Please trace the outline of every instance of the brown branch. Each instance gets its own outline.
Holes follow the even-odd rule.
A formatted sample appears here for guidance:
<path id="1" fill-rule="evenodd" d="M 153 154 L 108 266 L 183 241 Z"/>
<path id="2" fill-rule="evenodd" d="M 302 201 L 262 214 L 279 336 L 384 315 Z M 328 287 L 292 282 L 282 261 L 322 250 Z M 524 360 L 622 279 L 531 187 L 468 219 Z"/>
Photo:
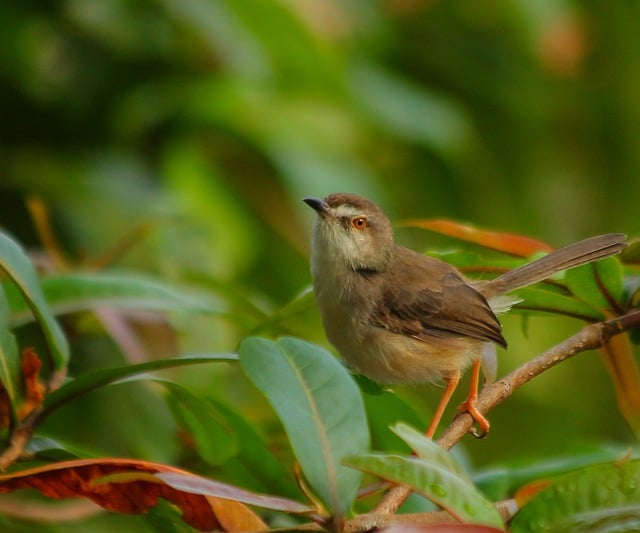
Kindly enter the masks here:
<path id="1" fill-rule="evenodd" d="M 630 329 L 640 327 L 640 310 L 634 310 L 625 315 L 602 322 L 587 325 L 581 331 L 521 366 L 500 380 L 485 387 L 478 398 L 478 408 L 481 413 L 485 414 L 508 398 L 514 391 L 537 376 L 561 362 L 579 353 L 600 347 L 607 342 L 609 338 Z M 473 420 L 470 415 L 463 413 L 456 417 L 437 442 L 442 448 L 450 449 L 472 428 Z M 411 493 L 411 489 L 404 486 L 394 486 L 371 513 L 375 515 L 393 514 Z"/>

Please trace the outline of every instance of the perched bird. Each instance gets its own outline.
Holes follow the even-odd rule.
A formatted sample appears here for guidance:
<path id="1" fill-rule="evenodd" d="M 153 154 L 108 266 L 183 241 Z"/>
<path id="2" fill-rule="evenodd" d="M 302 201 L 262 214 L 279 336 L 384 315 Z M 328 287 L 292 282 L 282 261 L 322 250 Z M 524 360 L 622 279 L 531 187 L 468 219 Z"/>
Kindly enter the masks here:
<path id="1" fill-rule="evenodd" d="M 422 255 L 395 243 L 390 221 L 378 206 L 369 200 L 355 194 L 337 193 L 322 199 L 305 197 L 304 202 L 316 211 L 317 217 L 312 231 L 311 264 L 314 292 L 328 339 L 352 369 L 382 384 L 410 384 L 445 379 L 446 387 L 427 432 L 431 438 L 464 370 L 472 365 L 472 383 L 468 398 L 460 409 L 469 412 L 484 434 L 489 430 L 489 423 L 476 407 L 482 358 L 495 358 L 495 345 L 507 347 L 496 314 L 508 310 L 517 300 L 506 293 L 543 280 L 558 272 L 616 254 L 624 248 L 625 235 L 616 233 L 593 237 L 567 246 L 490 280 L 470 281 L 454 267 L 438 259 Z"/>

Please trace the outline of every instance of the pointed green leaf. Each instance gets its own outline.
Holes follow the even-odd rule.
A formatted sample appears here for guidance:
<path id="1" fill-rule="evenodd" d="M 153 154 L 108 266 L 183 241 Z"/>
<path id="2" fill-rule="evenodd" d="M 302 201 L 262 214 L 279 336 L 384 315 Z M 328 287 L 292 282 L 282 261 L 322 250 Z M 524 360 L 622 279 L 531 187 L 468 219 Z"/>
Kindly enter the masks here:
<path id="1" fill-rule="evenodd" d="M 21 392 L 22 390 L 19 349 L 15 338 L 8 326 L 9 308 L 4 293 L 0 287 L 0 380 L 5 389 L 10 402 L 10 410 L 12 421 L 15 421 L 15 411 L 16 403 L 22 396 Z"/>
<path id="2" fill-rule="evenodd" d="M 224 312 L 220 305 L 201 296 L 196 297 L 183 290 L 174 288 L 151 278 L 136 275 L 117 273 L 75 273 L 45 277 L 41 281 L 42 289 L 54 314 L 61 314 L 92 309 L 101 306 L 159 311 L 188 311 L 204 313 Z M 31 320 L 31 315 L 24 301 L 11 287 L 7 287 L 7 295 L 11 309 L 11 321 L 14 326 L 21 325 Z"/>
<path id="3" fill-rule="evenodd" d="M 53 367 L 59 369 L 65 366 L 69 358 L 69 348 L 65 335 L 52 314 L 41 288 L 39 279 L 32 263 L 20 246 L 5 234 L 0 233 L 0 269 L 5 271 L 12 281 L 17 287 L 39 324 L 47 340 L 47 344 L 49 348 Z"/>
<path id="4" fill-rule="evenodd" d="M 362 474 L 341 465 L 342 458 L 368 450 L 369 436 L 363 402 L 355 382 L 340 362 L 324 349 L 306 342 L 292 338 L 282 338 L 276 342 L 261 338 L 254 337 L 243 340 L 239 350 L 242 367 L 249 378 L 266 396 L 282 421 L 295 454 L 310 485 L 334 514 L 344 514 L 354 501 Z"/>
<path id="5" fill-rule="evenodd" d="M 558 292 L 541 288 L 528 287 L 512 292 L 513 295 L 524 300 L 514 306 L 514 309 L 519 309 L 554 313 L 569 316 L 588 321 L 594 320 L 598 321 L 604 319 L 604 315 L 600 312 L 589 305 L 578 299 Z"/>
<path id="6" fill-rule="evenodd" d="M 465 471 L 448 451 L 439 446 L 431 439 L 427 438 L 424 434 L 405 424 L 401 423 L 397 423 L 391 430 L 409 445 L 412 450 L 422 459 L 429 463 L 439 465 L 451 471 L 468 480 L 469 479 Z"/>
<path id="7" fill-rule="evenodd" d="M 198 452 L 205 462 L 214 466 L 220 465 L 238 453 L 238 440 L 233 430 L 219 411 L 215 409 L 214 405 L 205 398 L 198 396 L 179 384 L 164 380 L 158 380 L 170 391 L 173 401 L 171 407 L 179 421 L 185 426 L 195 441 Z"/>
<path id="8" fill-rule="evenodd" d="M 538 493 L 516 514 L 511 524 L 513 533 L 536 532 L 596 531 L 640 531 L 640 460 L 634 460 L 621 464 L 616 462 L 589 466 L 563 476 L 552 485 Z"/>
<path id="9" fill-rule="evenodd" d="M 89 372 L 67 382 L 62 386 L 45 397 L 42 411 L 39 417 L 40 421 L 50 414 L 56 409 L 69 402 L 87 393 L 120 380 L 142 373 L 187 365 L 217 362 L 235 362 L 239 358 L 234 354 L 214 354 L 208 355 L 187 356 L 153 361 L 138 364 L 119 367 L 101 369 Z"/>
<path id="10" fill-rule="evenodd" d="M 597 309 L 610 309 L 611 304 L 604 294 L 610 295 L 616 301 L 620 301 L 624 289 L 622 268 L 618 258 L 610 257 L 599 261 L 569 270 L 565 274 L 565 280 L 572 293 L 583 301 Z"/>
<path id="11" fill-rule="evenodd" d="M 426 459 L 383 454 L 366 454 L 348 458 L 345 464 L 373 474 L 398 484 L 407 485 L 444 509 L 459 520 L 476 524 L 481 524 L 499 527 L 504 527 L 502 519 L 492 503 L 483 496 L 467 478 L 441 464 L 431 463 Z"/>

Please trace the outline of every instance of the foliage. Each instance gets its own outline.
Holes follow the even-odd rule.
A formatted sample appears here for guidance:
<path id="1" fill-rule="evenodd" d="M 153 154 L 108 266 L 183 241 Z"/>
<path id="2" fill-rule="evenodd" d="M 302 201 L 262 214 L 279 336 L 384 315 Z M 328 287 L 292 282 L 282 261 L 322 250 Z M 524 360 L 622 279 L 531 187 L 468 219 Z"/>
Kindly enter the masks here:
<path id="1" fill-rule="evenodd" d="M 246 504 L 317 522 L 321 527 L 336 531 L 360 518 L 352 514 L 363 479 L 357 469 L 409 488 L 447 511 L 456 521 L 504 530 L 506 521 L 458 462 L 442 448 L 407 425 L 397 424 L 391 429 L 417 456 L 388 451 L 370 452 L 368 417 L 376 419 L 376 411 L 366 413 L 363 393 L 347 370 L 326 349 L 288 336 L 274 341 L 261 337 L 246 337 L 239 346 L 239 358 L 235 354 L 186 356 L 95 369 L 64 378 L 70 364 L 67 339 L 53 313 L 76 316 L 94 308 L 147 309 L 194 313 L 216 313 L 215 308 L 173 289 L 137 276 L 119 277 L 107 272 L 89 276 L 71 274 L 54 278 L 56 290 L 48 292 L 52 307 L 45 297 L 46 278 L 41 283 L 28 256 L 16 242 L 0 234 L 0 266 L 8 275 L 3 297 L 4 308 L 2 366 L 4 427 L 7 445 L 0 457 L 1 465 L 13 471 L 0 477 L 0 494 L 32 487 L 53 500 L 82 496 L 115 513 L 147 513 L 150 527 L 167 508 L 158 505 L 159 499 L 167 500 L 184 522 L 200 530 L 257 531 L 270 527 Z M 162 384 L 175 421 L 183 428 L 202 461 L 200 468 L 212 478 L 144 459 L 120 459 L 81 450 L 81 443 L 68 436 L 66 443 L 49 438 L 45 423 L 60 410 L 99 389 L 144 381 Z M 584 527 L 617 517 L 615 525 L 638 523 L 636 461 L 598 467 L 586 466 L 555 482 L 538 483 L 514 500 L 521 509 L 513 520 L 513 531 L 546 530 L 579 524 Z M 193 365 L 240 362 L 245 375 L 271 403 L 285 430 L 290 450 L 301 468 L 295 477 L 303 493 L 287 487 L 285 469 L 255 470 L 256 461 L 277 464 L 264 442 L 250 449 L 243 440 L 258 438 L 240 423 L 242 415 L 169 378 L 152 378 L 148 372 Z M 622 312 L 629 305 L 622 300 L 622 270 L 613 258 L 586 272 L 567 275 L 566 294 L 540 289 L 547 301 L 543 308 L 571 314 L 573 309 L 562 306 L 572 299 L 601 310 L 603 302 L 616 302 L 616 311 Z M 40 326 L 39 334 L 48 353 L 65 355 L 52 358 L 39 377 L 40 359 L 33 347 L 19 352 L 11 324 L 28 322 L 23 303 L 30 305 L 30 318 Z M 242 488 L 242 478 L 234 476 L 233 467 L 225 476 L 225 466 L 241 459 L 268 490 L 282 489 L 281 493 L 267 494 Z M 31 469 L 19 464 L 32 438 L 48 443 L 30 454 Z M 525 238 L 501 236 L 504 246 L 520 250 Z M 299 314 L 304 306 L 289 304 L 274 315 Z M 628 398 L 625 414 L 638 412 L 633 399 L 618 389 L 619 398 Z M 55 450 L 72 456 L 63 462 L 49 460 Z M 560 509 L 552 508 L 559 497 L 544 498 L 551 489 L 562 495 Z M 4 298 L 13 284 L 19 288 L 21 297 Z M 485 233 L 476 229 L 472 238 L 481 244 Z M 604 480 L 615 496 L 597 489 Z M 612 360 L 620 355 L 611 344 L 607 353 Z M 568 463 L 559 463 L 556 473 L 571 467 Z M 486 233 L 487 243 L 494 242 L 495 232 Z M 638 417 L 627 420 L 635 431 Z"/>
<path id="2" fill-rule="evenodd" d="M 431 515 L 430 497 L 456 515 L 468 517 L 455 501 L 443 501 L 430 489 L 436 472 L 465 482 L 465 492 L 495 502 L 516 498 L 522 514 L 507 527 L 526 531 L 533 513 L 551 529 L 590 516 L 604 519 L 623 507 L 630 512 L 610 527 L 632 527 L 637 517 L 637 495 L 597 489 L 637 475 L 635 461 L 625 454 L 640 434 L 640 374 L 637 367 L 638 329 L 612 338 L 598 358 L 586 355 L 539 376 L 491 414 L 492 430 L 487 441 L 462 440 L 449 463 L 409 455 L 415 444 L 389 430 L 401 421 L 423 428 L 441 390 L 432 386 L 390 391 L 347 373 L 330 355 L 308 285 L 308 232 L 311 216 L 299 199 L 342 190 L 370 196 L 392 215 L 400 241 L 456 264 L 471 277 L 494 275 L 552 247 L 597 233 L 617 230 L 638 236 L 640 71 L 634 52 L 640 52 L 635 24 L 640 8 L 632 3 L 414 1 L 150 0 L 139 2 L 61 0 L 57 2 L 15 2 L 0 6 L 0 113 L 0 283 L 0 418 L 4 491 L 49 483 L 70 494 L 103 494 L 117 512 L 116 495 L 127 495 L 144 516 L 109 513 L 75 502 L 53 502 L 22 490 L 0 497 L 0 530 L 192 530 L 182 518 L 202 510 L 223 529 L 292 526 L 311 520 L 328 528 L 362 524 L 380 495 L 355 498 L 355 492 L 400 463 L 416 493 L 401 510 Z M 509 351 L 500 354 L 501 376 L 588 324 L 624 315 L 640 305 L 639 244 L 633 242 L 622 256 L 518 292 L 523 302 L 503 320 Z M 341 462 L 374 462 L 379 466 L 363 474 Z M 301 361 L 307 358 L 328 381 L 317 383 Z M 192 503 L 157 501 L 160 492 Z M 475 531 L 497 530 L 492 518 Z M 267 356 L 274 366 L 259 368 Z"/>

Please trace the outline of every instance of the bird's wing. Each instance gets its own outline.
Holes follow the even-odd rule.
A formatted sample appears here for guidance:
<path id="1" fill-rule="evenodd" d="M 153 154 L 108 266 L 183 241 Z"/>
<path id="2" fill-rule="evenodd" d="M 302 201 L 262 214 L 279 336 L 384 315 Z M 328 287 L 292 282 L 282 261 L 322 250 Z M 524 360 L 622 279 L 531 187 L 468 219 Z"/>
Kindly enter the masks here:
<path id="1" fill-rule="evenodd" d="M 468 283 L 454 267 L 437 259 L 424 256 L 403 248 L 398 248 L 398 257 L 391 269 L 387 273 L 387 278 L 379 305 L 373 311 L 374 320 L 379 327 L 425 340 L 431 337 L 456 337 L 465 336 L 481 340 L 494 342 L 504 347 L 507 343 L 501 333 L 501 325 L 484 297 Z"/>

